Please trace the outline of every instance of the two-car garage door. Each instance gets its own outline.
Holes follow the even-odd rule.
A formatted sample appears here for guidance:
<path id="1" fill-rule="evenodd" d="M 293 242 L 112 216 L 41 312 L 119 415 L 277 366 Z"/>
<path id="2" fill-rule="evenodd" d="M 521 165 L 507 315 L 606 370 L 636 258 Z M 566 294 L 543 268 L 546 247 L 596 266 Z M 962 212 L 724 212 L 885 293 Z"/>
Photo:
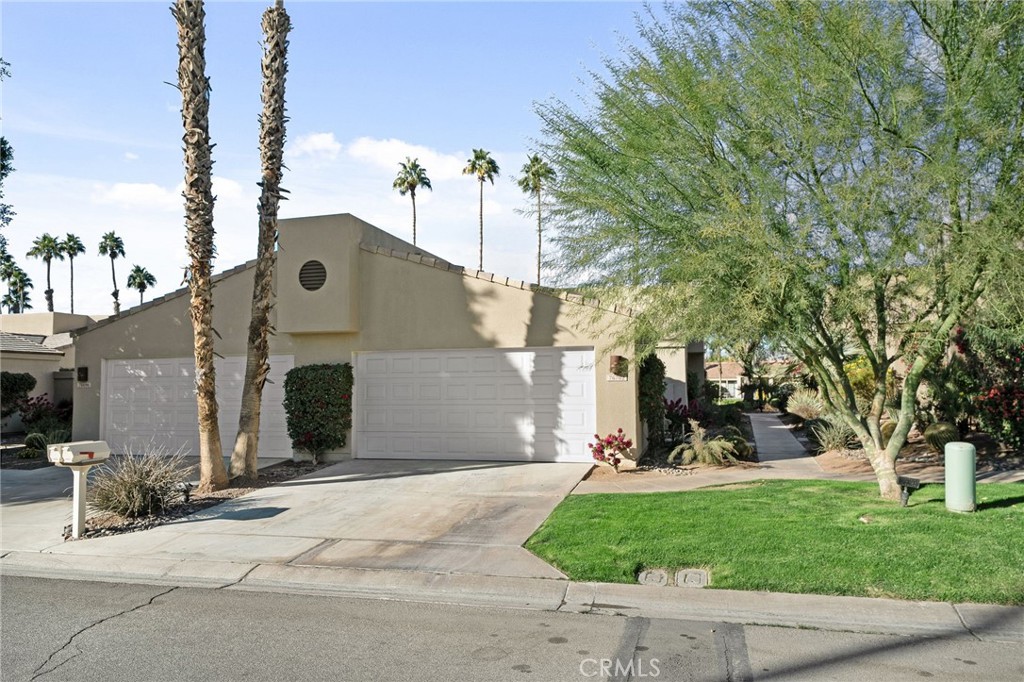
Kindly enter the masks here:
<path id="1" fill-rule="evenodd" d="M 115 452 L 144 452 L 156 445 L 171 453 L 181 450 L 192 456 L 198 456 L 198 428 L 194 378 L 194 358 L 111 360 L 106 361 L 102 414 L 103 436 Z M 293 355 L 279 355 L 270 357 L 270 369 L 262 400 L 259 452 L 261 457 L 291 457 L 292 452 L 283 405 L 285 373 L 294 365 Z M 245 367 L 245 357 L 216 359 L 217 395 L 222 446 L 225 455 L 230 455 L 237 429 Z"/>
<path id="2" fill-rule="evenodd" d="M 530 348 L 526 349 L 488 349 L 358 353 L 356 360 L 355 444 L 357 457 L 532 461 L 592 461 L 587 442 L 594 436 L 596 421 L 593 349 Z"/>

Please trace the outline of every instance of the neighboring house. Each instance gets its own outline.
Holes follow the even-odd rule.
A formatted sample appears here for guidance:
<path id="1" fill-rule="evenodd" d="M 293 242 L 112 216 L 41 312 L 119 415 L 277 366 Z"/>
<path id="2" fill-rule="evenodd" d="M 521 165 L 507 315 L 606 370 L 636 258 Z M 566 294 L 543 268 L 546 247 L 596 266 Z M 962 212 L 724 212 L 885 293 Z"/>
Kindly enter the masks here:
<path id="1" fill-rule="evenodd" d="M 604 308 L 596 301 L 538 290 L 530 284 L 449 264 L 353 216 L 342 214 L 280 221 L 270 376 L 264 391 L 259 456 L 293 456 L 282 405 L 284 374 L 295 365 L 351 362 L 355 375 L 353 429 L 346 447 L 326 457 L 476 459 L 538 461 L 592 461 L 588 444 L 596 431 L 603 434 L 622 428 L 635 439 L 640 432 L 635 371 L 615 374 L 616 358 L 631 356 L 611 341 L 630 311 Z M 78 375 L 75 391 L 74 438 L 104 438 L 117 451 L 144 448 L 153 443 L 198 454 L 192 332 L 185 289 L 158 298 L 75 334 Z M 214 293 L 219 414 L 223 449 L 229 453 L 237 427 L 255 263 L 247 263 L 216 276 Z"/>
<path id="2" fill-rule="evenodd" d="M 750 381 L 744 375 L 742 366 L 739 362 L 728 361 L 707 363 L 705 367 L 706 373 L 706 381 L 718 386 L 721 398 L 742 398 L 741 387 Z"/>
<path id="3" fill-rule="evenodd" d="M 72 371 L 75 366 L 75 356 L 71 330 L 83 327 L 104 318 L 85 315 L 75 315 L 63 313 L 0 314 L 0 369 L 6 372 L 31 374 L 36 380 L 36 385 L 29 398 L 45 394 L 55 403 L 72 400 Z M 18 415 L 13 415 L 0 425 L 3 432 L 17 432 L 23 428 Z"/>

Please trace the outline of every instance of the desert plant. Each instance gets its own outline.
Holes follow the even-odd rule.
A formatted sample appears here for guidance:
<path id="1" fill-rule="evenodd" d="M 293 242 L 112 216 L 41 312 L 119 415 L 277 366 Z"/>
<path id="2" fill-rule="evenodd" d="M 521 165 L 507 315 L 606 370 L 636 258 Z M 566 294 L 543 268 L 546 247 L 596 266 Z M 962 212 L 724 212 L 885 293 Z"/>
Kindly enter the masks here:
<path id="1" fill-rule="evenodd" d="M 624 435 L 623 429 L 619 428 L 616 433 L 601 438 L 598 434 L 594 434 L 595 442 L 589 444 L 594 461 L 609 463 L 617 473 L 623 457 L 628 456 L 630 449 L 633 445 L 632 441 Z"/>
<path id="2" fill-rule="evenodd" d="M 896 427 L 896 421 L 889 421 L 882 424 L 880 428 L 881 432 L 883 446 L 887 446 L 890 439 Z"/>
<path id="3" fill-rule="evenodd" d="M 89 486 L 89 506 L 93 511 L 113 514 L 126 519 L 159 514 L 177 504 L 183 495 L 184 484 L 187 480 L 187 467 L 183 453 L 170 454 L 162 448 L 155 448 L 142 455 L 131 453 L 113 460 L 109 460 L 100 467 Z"/>
<path id="4" fill-rule="evenodd" d="M 0 417 L 5 418 L 20 410 L 23 404 L 28 398 L 28 393 L 35 388 L 37 381 L 30 373 L 14 373 L 3 370 L 0 374 Z"/>
<path id="5" fill-rule="evenodd" d="M 836 450 L 847 450 L 855 443 L 856 439 L 854 432 L 846 423 L 840 420 L 819 419 L 810 427 L 809 432 L 813 440 L 817 443 L 819 452 L 826 452 Z"/>
<path id="6" fill-rule="evenodd" d="M 23 458 L 34 458 L 47 453 L 49 445 L 57 443 L 65 443 L 69 441 L 71 436 L 70 430 L 62 428 L 56 428 L 43 432 L 34 432 L 27 435 L 25 439 L 25 449 L 19 452 L 19 456 Z"/>
<path id="7" fill-rule="evenodd" d="M 657 356 L 649 355 L 640 364 L 638 374 L 638 408 L 640 417 L 648 427 L 648 439 L 653 443 L 663 442 L 665 434 L 664 427 L 666 416 L 666 409 L 664 397 L 665 389 L 665 365 Z"/>
<path id="8" fill-rule="evenodd" d="M 726 466 L 738 463 L 734 444 L 723 437 L 709 438 L 705 429 L 695 420 L 689 420 L 690 430 L 682 444 L 672 450 L 667 459 L 668 463 L 672 464 L 676 459 L 681 457 L 680 464 L 685 465 L 695 462 L 711 465 Z"/>
<path id="9" fill-rule="evenodd" d="M 947 422 L 936 422 L 926 428 L 923 435 L 925 441 L 931 450 L 939 454 L 943 453 L 945 445 L 950 442 L 958 440 L 960 436 L 959 432 L 956 426 Z"/>
<path id="10" fill-rule="evenodd" d="M 320 364 L 295 367 L 287 373 L 284 384 L 285 392 L 284 407 L 286 412 L 288 432 L 294 447 L 311 454 L 315 462 L 322 453 L 345 446 L 347 439 L 347 433 L 352 425 L 352 400 L 353 376 L 351 364 Z"/>
<path id="11" fill-rule="evenodd" d="M 787 401 L 787 411 L 805 420 L 817 419 L 821 416 L 824 409 L 824 403 L 816 390 L 802 388 L 794 391 Z"/>
<path id="12" fill-rule="evenodd" d="M 750 445 L 745 436 L 739 428 L 733 425 L 729 425 L 722 428 L 708 432 L 709 436 L 722 438 L 733 444 L 735 456 L 739 459 L 749 461 L 754 460 L 754 450 Z"/>

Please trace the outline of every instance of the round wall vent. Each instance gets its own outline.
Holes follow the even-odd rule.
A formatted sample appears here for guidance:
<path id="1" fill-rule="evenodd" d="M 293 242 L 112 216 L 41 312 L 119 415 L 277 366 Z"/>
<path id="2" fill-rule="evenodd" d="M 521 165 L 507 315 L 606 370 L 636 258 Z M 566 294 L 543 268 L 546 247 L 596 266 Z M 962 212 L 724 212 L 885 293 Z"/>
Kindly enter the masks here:
<path id="1" fill-rule="evenodd" d="M 315 291 L 321 288 L 324 284 L 326 280 L 326 268 L 322 263 L 316 260 L 311 260 L 302 265 L 299 272 L 299 281 L 302 287 L 309 291 Z"/>

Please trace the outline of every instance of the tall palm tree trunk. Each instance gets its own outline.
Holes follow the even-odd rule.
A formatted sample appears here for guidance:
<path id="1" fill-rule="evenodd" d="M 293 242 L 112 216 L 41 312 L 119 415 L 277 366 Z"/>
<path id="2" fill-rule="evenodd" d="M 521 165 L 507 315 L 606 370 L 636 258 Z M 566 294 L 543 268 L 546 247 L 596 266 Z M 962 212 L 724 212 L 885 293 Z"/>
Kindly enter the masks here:
<path id="1" fill-rule="evenodd" d="M 227 486 L 228 481 L 223 459 L 219 429 L 212 324 L 213 306 L 211 264 L 214 254 L 214 244 L 211 146 L 209 132 L 209 83 L 205 69 L 205 13 L 202 0 L 176 0 L 171 12 L 177 21 L 179 56 L 178 78 L 182 99 L 183 140 L 184 144 L 186 237 L 190 260 L 187 274 L 190 291 L 190 314 L 193 330 L 200 447 L 200 490 L 217 490 Z"/>
<path id="2" fill-rule="evenodd" d="M 541 272 L 542 250 L 542 229 L 541 206 L 541 192 L 538 187 L 537 196 L 538 235 L 537 271 L 537 282 L 538 288 L 541 284 Z"/>
<path id="3" fill-rule="evenodd" d="M 111 263 L 111 268 L 113 287 L 112 295 L 114 302 L 114 314 L 116 315 L 120 313 L 119 297 L 114 262 L 114 258 L 113 255 L 110 259 Z"/>
<path id="4" fill-rule="evenodd" d="M 416 209 L 415 192 L 415 188 L 410 188 L 410 194 L 412 202 L 412 217 L 413 245 L 415 246 L 417 242 L 417 216 Z"/>
<path id="5" fill-rule="evenodd" d="M 289 17 L 283 6 L 283 0 L 276 0 L 275 7 L 266 9 L 262 22 L 266 42 L 262 64 L 263 80 L 262 100 L 263 106 L 260 123 L 261 177 L 261 194 L 259 202 L 259 234 L 250 323 L 248 333 L 247 361 L 238 430 L 231 458 L 231 476 L 240 481 L 254 481 L 258 475 L 258 447 L 262 393 L 269 370 L 269 338 L 278 209 L 282 191 L 280 187 L 283 163 L 283 149 L 286 135 L 285 84 L 287 69 L 287 37 L 291 26 Z"/>
<path id="6" fill-rule="evenodd" d="M 46 270 L 47 288 L 44 293 L 47 304 L 48 312 L 54 312 L 53 301 L 53 292 L 51 284 L 51 263 L 50 259 L 46 259 Z"/>
<path id="7" fill-rule="evenodd" d="M 480 186 L 479 203 L 479 270 L 483 271 L 483 239 L 484 235 L 483 228 L 483 187 L 484 181 L 482 177 L 479 181 Z"/>
<path id="8" fill-rule="evenodd" d="M 69 256 L 70 274 L 70 293 L 71 297 L 70 308 L 71 314 L 74 314 L 74 277 L 73 256 Z"/>

